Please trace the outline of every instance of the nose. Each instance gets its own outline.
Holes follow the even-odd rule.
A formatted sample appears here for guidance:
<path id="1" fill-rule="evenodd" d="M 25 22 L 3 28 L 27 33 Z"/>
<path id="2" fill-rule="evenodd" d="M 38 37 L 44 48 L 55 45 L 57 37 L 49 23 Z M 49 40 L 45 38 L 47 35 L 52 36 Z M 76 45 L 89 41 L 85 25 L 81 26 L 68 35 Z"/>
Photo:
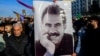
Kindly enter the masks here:
<path id="1" fill-rule="evenodd" d="M 57 29 L 55 27 L 51 27 L 49 30 L 49 33 L 53 33 L 57 32 Z"/>

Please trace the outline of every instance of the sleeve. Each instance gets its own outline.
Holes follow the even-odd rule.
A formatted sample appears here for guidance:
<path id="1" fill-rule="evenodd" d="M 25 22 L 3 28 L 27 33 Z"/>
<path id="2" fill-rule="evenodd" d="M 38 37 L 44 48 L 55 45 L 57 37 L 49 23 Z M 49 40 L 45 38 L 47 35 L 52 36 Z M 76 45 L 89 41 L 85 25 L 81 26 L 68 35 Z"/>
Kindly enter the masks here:
<path id="1" fill-rule="evenodd" d="M 5 42 L 2 36 L 0 36 L 0 52 L 4 50 L 6 45 L 5 46 Z"/>

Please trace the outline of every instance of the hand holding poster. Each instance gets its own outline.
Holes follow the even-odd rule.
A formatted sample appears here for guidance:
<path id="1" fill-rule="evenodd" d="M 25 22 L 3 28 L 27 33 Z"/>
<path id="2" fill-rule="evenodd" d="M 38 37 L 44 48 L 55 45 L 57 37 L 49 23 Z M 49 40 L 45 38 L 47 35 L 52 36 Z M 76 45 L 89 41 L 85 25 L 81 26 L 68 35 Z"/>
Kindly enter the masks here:
<path id="1" fill-rule="evenodd" d="M 72 29 L 72 24 L 71 20 L 72 22 L 71 15 L 71 1 L 66 2 L 62 1 L 56 1 L 56 3 L 51 2 L 47 1 L 34 1 L 34 3 L 32 3 L 36 6 L 34 6 L 35 10 L 35 40 L 36 56 L 52 56 L 67 55 L 71 55 L 73 52 L 73 44 Z"/>

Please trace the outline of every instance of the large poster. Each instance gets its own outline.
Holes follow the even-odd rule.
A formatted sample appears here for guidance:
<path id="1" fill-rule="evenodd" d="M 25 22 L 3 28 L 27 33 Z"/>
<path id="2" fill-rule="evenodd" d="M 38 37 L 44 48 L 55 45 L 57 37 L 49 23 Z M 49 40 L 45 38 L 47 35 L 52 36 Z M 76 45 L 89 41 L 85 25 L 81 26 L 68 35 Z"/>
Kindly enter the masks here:
<path id="1" fill-rule="evenodd" d="M 35 30 L 35 50 L 36 56 L 54 56 L 67 55 L 71 55 L 73 52 L 73 42 L 72 31 L 73 33 L 72 28 L 72 22 L 71 7 L 71 1 L 56 1 L 55 3 L 50 1 L 35 1 L 33 2 L 35 10 L 34 16 Z"/>

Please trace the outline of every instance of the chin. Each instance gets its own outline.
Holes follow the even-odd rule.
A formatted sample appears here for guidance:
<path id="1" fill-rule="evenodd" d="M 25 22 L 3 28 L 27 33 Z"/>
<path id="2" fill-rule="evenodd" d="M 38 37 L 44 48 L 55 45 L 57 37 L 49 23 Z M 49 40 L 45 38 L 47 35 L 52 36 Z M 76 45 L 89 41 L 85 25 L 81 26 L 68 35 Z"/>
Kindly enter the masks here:
<path id="1" fill-rule="evenodd" d="M 55 44 L 58 44 L 58 41 L 51 41 Z"/>
<path id="2" fill-rule="evenodd" d="M 55 44 L 59 44 L 61 39 L 61 37 L 57 37 L 50 40 Z"/>
<path id="3" fill-rule="evenodd" d="M 21 35 L 16 35 L 14 36 L 19 37 Z"/>

